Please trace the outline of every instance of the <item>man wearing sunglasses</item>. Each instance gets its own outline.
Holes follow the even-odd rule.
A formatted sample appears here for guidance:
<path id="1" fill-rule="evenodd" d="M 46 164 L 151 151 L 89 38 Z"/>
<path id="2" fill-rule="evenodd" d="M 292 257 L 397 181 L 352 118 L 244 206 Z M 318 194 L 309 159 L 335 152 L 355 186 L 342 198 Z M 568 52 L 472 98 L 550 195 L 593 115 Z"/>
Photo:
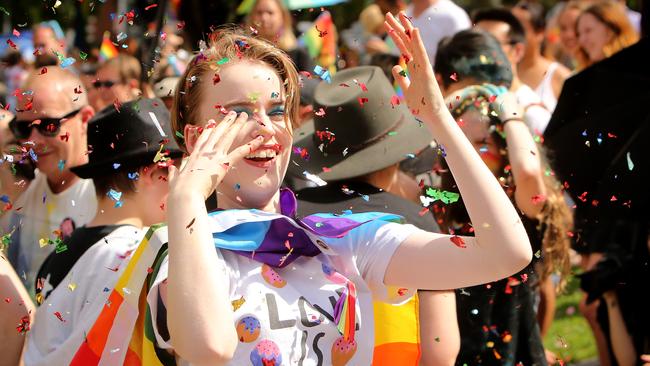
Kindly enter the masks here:
<path id="1" fill-rule="evenodd" d="M 23 92 L 19 98 L 16 117 L 8 124 L 19 144 L 23 159 L 30 159 L 36 165 L 35 177 L 27 189 L 13 202 L 13 209 L 2 217 L 3 234 L 13 231 L 8 252 L 9 259 L 29 290 L 33 289 L 35 273 L 49 253 L 54 250 L 63 251 L 67 249 L 60 243 L 75 227 L 83 225 L 93 218 L 97 205 L 92 181 L 78 178 L 69 168 L 87 163 L 87 123 L 96 113 L 89 104 L 86 92 L 77 76 L 66 70 L 52 67 L 44 75 L 37 70 L 29 75 L 22 88 Z"/>
<path id="2" fill-rule="evenodd" d="M 98 68 L 95 79 L 92 83 L 93 90 L 90 91 L 90 101 L 95 110 L 99 111 L 110 105 L 128 102 L 134 100 L 140 96 L 141 92 L 139 88 L 142 68 L 138 59 L 132 56 L 122 53 L 108 60 Z"/>

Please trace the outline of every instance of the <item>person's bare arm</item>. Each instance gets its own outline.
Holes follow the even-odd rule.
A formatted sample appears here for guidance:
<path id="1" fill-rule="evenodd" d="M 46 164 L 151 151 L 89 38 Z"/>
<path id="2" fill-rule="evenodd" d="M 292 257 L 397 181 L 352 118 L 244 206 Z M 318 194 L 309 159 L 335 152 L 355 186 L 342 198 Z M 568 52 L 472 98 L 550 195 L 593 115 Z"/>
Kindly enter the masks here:
<path id="1" fill-rule="evenodd" d="M 540 302 L 537 314 L 537 318 L 542 338 L 545 337 L 549 330 L 554 319 L 556 304 L 556 294 L 555 287 L 552 280 L 549 275 L 547 279 L 540 283 Z"/>
<path id="2" fill-rule="evenodd" d="M 419 317 L 421 353 L 422 354 L 419 366 L 449 366 L 454 365 L 457 356 L 460 349 L 460 334 L 458 326 L 456 310 L 455 295 L 454 291 L 418 291 L 419 305 Z"/>
<path id="3" fill-rule="evenodd" d="M 227 287 L 228 281 L 225 277 L 213 243 L 205 201 L 227 172 L 226 163 L 232 163 L 263 143 L 260 137 L 228 153 L 236 133 L 247 119 L 245 112 L 236 119 L 232 113 L 215 127 L 205 129 L 199 138 L 185 166 L 179 171 L 174 167 L 170 167 L 170 192 L 168 200 L 169 252 L 169 268 L 166 291 L 160 295 L 166 295 L 167 320 L 171 341 L 175 353 L 192 364 L 201 365 L 221 365 L 230 361 L 237 346 L 238 340 L 233 321 L 233 312 Z"/>
<path id="4" fill-rule="evenodd" d="M 16 329 L 21 323 L 23 317 L 28 316 L 30 323 L 33 319 L 34 305 L 19 278 L 7 260 L 0 253 L 0 298 L 4 299 L 0 313 L 0 348 L 0 354 L 2 357 L 0 360 L 0 365 L 17 365 L 21 364 L 21 358 L 26 335 L 20 332 Z"/>
<path id="5" fill-rule="evenodd" d="M 571 76 L 571 71 L 564 66 L 560 64 L 556 69 L 552 77 L 551 82 L 552 89 L 555 97 L 559 99 L 563 86 L 566 79 Z"/>
<path id="6" fill-rule="evenodd" d="M 464 135 L 446 107 L 422 42 L 417 28 L 413 28 L 406 16 L 401 12 L 399 22 L 388 13 L 386 17 L 387 30 L 406 58 L 410 78 L 401 75 L 402 67 L 394 66 L 393 73 L 405 94 L 408 106 L 419 119 L 423 121 L 437 141 L 444 147 L 448 164 L 458 185 L 475 230 L 475 237 L 455 237 L 456 246 L 449 235 L 421 232 L 414 233 L 400 245 L 391 258 L 384 279 L 385 284 L 412 288 L 437 290 L 464 287 L 489 282 L 506 277 L 524 268 L 532 259 L 532 250 L 525 230 L 519 216 L 500 185 Z"/>
<path id="7" fill-rule="evenodd" d="M 603 294 L 607 307 L 609 321 L 610 337 L 613 352 L 617 362 L 621 366 L 632 366 L 636 365 L 637 354 L 631 337 L 626 327 L 621 311 L 616 293 L 612 291 L 608 291 Z"/>
<path id="8" fill-rule="evenodd" d="M 539 150 L 526 124 L 522 121 L 511 121 L 504 124 L 504 129 L 508 150 L 508 156 L 515 185 L 516 185 L 515 196 L 515 200 L 519 209 L 528 217 L 534 219 L 541 211 L 544 205 L 543 202 L 547 193 L 545 188 Z"/>

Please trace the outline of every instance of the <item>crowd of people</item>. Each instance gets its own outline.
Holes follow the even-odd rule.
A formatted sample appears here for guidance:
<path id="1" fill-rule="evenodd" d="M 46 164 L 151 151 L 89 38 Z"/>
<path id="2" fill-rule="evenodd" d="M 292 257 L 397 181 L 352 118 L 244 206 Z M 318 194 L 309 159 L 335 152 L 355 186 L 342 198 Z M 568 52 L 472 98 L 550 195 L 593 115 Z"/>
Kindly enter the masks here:
<path id="1" fill-rule="evenodd" d="M 3 57 L 0 120 L 0 296 L 4 301 L 0 315 L 0 365 L 497 365 L 562 365 L 565 359 L 545 348 L 542 341 L 554 321 L 556 298 L 573 275 L 580 274 L 582 293 L 580 308 L 594 336 L 600 365 L 650 365 L 649 220 L 641 198 L 634 202 L 606 191 L 608 175 L 593 183 L 598 193 L 571 190 L 575 175 L 545 140 L 558 147 L 557 130 L 572 122 L 562 114 L 573 99 L 589 90 L 567 90 L 564 84 L 610 60 L 641 59 L 650 55 L 647 33 L 650 14 L 642 15 L 616 0 L 569 0 L 547 8 L 535 0 L 523 0 L 511 6 L 464 9 L 451 0 L 377 0 L 368 3 L 350 28 L 336 31 L 325 8 L 315 8 L 316 24 L 295 26 L 293 13 L 282 0 L 246 0 L 241 24 L 214 24 L 199 45 L 182 41 L 190 24 L 180 19 L 162 25 L 152 51 L 122 46 L 123 36 L 107 37 L 93 50 L 74 50 L 56 20 L 38 23 L 30 31 L 34 52 L 25 56 L 12 40 Z M 639 128 L 625 145 L 628 172 L 635 180 L 648 174 L 647 162 L 630 145 L 647 130 L 650 118 L 639 108 Z M 617 138 L 613 125 L 638 122 L 616 120 L 586 146 Z M 315 29 L 322 47 L 314 49 L 296 28 Z M 117 15 L 132 26 L 141 8 Z M 589 128 L 564 137 L 579 142 Z M 607 106 L 607 97 L 592 102 Z M 598 204 L 606 198 L 614 208 Z"/>

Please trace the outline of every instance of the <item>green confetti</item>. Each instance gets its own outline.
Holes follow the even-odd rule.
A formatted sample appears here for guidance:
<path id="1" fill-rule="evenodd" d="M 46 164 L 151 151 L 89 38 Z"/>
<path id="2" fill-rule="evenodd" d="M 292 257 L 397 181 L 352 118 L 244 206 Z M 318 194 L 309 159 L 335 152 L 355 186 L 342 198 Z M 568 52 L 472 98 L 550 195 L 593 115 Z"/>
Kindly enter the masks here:
<path id="1" fill-rule="evenodd" d="M 2 11 L 5 15 L 10 16 L 10 14 L 4 7 L 0 7 L 0 11 Z"/>
<path id="2" fill-rule="evenodd" d="M 394 136 L 398 134 L 396 131 L 390 131 L 389 133 L 388 131 L 388 136 Z"/>
<path id="3" fill-rule="evenodd" d="M 446 204 L 457 202 L 460 197 L 459 193 L 444 191 L 436 189 L 430 187 L 426 189 L 425 194 L 430 197 L 434 199 L 433 201 L 439 200 Z"/>
<path id="4" fill-rule="evenodd" d="M 184 135 L 178 131 L 175 131 L 175 136 L 179 138 L 184 140 Z"/>
<path id="5" fill-rule="evenodd" d="M 223 65 L 227 63 L 228 61 L 229 63 L 229 58 L 225 57 L 220 60 L 218 61 L 217 62 L 218 65 Z"/>
<path id="6" fill-rule="evenodd" d="M 88 54 L 82 51 L 79 52 L 79 56 L 84 62 L 87 58 L 88 56 Z"/>
<path id="7" fill-rule="evenodd" d="M 401 70 L 399 73 L 400 76 L 405 77 L 407 76 L 407 74 L 405 70 Z"/>
<path id="8" fill-rule="evenodd" d="M 58 238 L 52 243 L 56 244 L 55 251 L 58 254 L 68 250 L 67 244 L 66 246 L 61 239 Z"/>

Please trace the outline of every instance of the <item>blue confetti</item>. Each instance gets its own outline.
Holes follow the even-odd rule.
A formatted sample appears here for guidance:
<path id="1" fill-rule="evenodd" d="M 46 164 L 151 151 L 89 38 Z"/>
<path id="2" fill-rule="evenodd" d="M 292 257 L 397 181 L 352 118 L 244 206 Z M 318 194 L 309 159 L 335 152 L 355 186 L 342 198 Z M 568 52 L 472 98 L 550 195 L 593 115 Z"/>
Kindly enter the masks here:
<path id="1" fill-rule="evenodd" d="M 362 199 L 367 202 L 369 201 L 369 196 L 367 195 L 361 195 Z"/>
<path id="2" fill-rule="evenodd" d="M 111 188 L 107 194 L 109 197 L 115 201 L 119 201 L 121 199 L 122 193 L 123 192 L 116 191 L 112 189 Z"/>
<path id="3" fill-rule="evenodd" d="M 35 153 L 33 149 L 30 148 L 29 153 L 29 154 L 31 158 L 34 162 L 38 162 L 38 157 L 36 153 Z"/>
<path id="4" fill-rule="evenodd" d="M 408 153 L 407 155 L 406 153 L 406 157 L 412 159 L 416 157 L 416 155 L 412 153 Z"/>
<path id="5" fill-rule="evenodd" d="M 320 77 L 320 78 L 328 83 L 331 83 L 331 77 L 329 71 L 318 65 L 316 65 L 314 69 L 314 73 Z"/>
<path id="6" fill-rule="evenodd" d="M 587 132 L 585 129 L 582 133 L 582 136 L 585 137 L 587 136 Z"/>
<path id="7" fill-rule="evenodd" d="M 135 173 L 128 173 L 127 175 L 129 179 L 134 180 L 138 180 L 139 176 L 139 173 L 137 172 L 133 172 Z"/>
<path id="8" fill-rule="evenodd" d="M 5 203 L 9 203 L 10 201 L 9 196 L 7 195 L 4 195 L 0 196 L 0 201 Z"/>
<path id="9" fill-rule="evenodd" d="M 116 170 L 122 165 L 118 163 L 113 163 L 113 169 Z"/>
<path id="10" fill-rule="evenodd" d="M 60 67 L 64 69 L 70 66 L 76 62 L 76 61 L 74 58 L 70 57 L 63 59 L 60 64 Z"/>
<path id="11" fill-rule="evenodd" d="M 240 184 L 236 183 L 234 186 L 235 190 L 239 190 L 241 188 Z"/>
<path id="12" fill-rule="evenodd" d="M 58 167 L 59 171 L 63 171 L 64 170 L 65 162 L 67 161 L 63 160 L 59 160 L 58 165 Z"/>
<path id="13" fill-rule="evenodd" d="M 117 201 L 116 203 L 115 201 L 114 207 L 117 208 L 121 208 L 123 205 L 123 201 Z"/>

